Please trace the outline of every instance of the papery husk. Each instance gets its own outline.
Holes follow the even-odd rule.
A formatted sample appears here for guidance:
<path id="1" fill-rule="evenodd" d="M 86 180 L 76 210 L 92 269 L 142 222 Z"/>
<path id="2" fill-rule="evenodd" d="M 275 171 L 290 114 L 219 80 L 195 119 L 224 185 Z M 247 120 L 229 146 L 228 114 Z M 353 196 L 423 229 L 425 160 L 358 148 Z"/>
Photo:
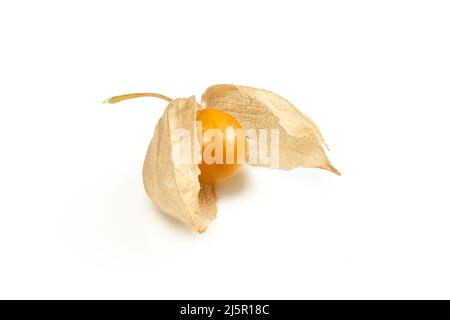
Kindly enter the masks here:
<path id="1" fill-rule="evenodd" d="M 194 162 L 179 165 L 175 160 L 179 156 L 177 144 L 183 143 L 173 135 L 174 130 L 181 128 L 188 130 L 192 138 L 191 153 L 193 159 L 201 153 L 200 147 L 193 141 L 197 138 L 195 125 L 196 117 L 196 112 L 199 107 L 194 96 L 186 99 L 176 99 L 169 103 L 156 127 L 147 152 L 143 168 L 143 179 L 146 192 L 160 210 L 181 221 L 195 231 L 203 232 L 207 229 L 209 222 L 216 217 L 216 198 L 214 186 L 200 183 L 198 179 L 200 172 L 198 165 Z"/>
<path id="2" fill-rule="evenodd" d="M 210 86 L 202 96 L 202 106 L 220 110 L 230 114 L 238 121 L 244 129 L 279 129 L 279 163 L 278 168 L 288 170 L 298 167 L 319 168 L 328 170 L 340 176 L 339 171 L 331 164 L 322 146 L 326 145 L 318 127 L 313 121 L 301 112 L 285 99 L 270 91 L 250 87 L 227 84 Z M 268 167 L 269 164 L 258 162 L 251 165 Z M 249 137 L 249 144 L 258 144 Z M 270 149 L 270 138 L 268 144 Z"/>

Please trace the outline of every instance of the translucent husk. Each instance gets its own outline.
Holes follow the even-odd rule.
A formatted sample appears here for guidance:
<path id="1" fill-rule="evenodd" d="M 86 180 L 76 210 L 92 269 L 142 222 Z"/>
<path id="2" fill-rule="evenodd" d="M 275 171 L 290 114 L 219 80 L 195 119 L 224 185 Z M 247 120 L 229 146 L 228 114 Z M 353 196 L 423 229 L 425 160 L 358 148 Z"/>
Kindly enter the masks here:
<path id="1" fill-rule="evenodd" d="M 198 177 L 201 172 L 195 162 L 181 164 L 173 159 L 178 158 L 177 150 L 183 149 L 177 144 L 184 143 L 173 135 L 174 130 L 180 129 L 187 129 L 192 137 L 196 139 L 195 128 L 196 112 L 198 107 L 194 96 L 186 99 L 176 99 L 169 103 L 156 127 L 145 158 L 143 169 L 143 180 L 146 192 L 153 201 L 163 212 L 181 221 L 195 231 L 204 232 L 210 221 L 216 217 L 216 199 L 214 185 L 200 184 Z M 198 144 L 192 143 L 191 148 L 192 160 L 201 153 Z"/>
<path id="2" fill-rule="evenodd" d="M 271 92 L 266 90 L 228 84 L 210 86 L 202 96 L 202 105 L 208 108 L 214 108 L 229 113 L 238 121 L 244 129 L 279 129 L 279 168 L 288 170 L 298 167 L 319 168 L 328 170 L 340 176 L 339 171 L 331 164 L 322 146 L 326 145 L 318 127 L 313 121 L 301 112 L 285 99 Z M 257 144 L 258 140 L 248 137 L 249 144 Z M 267 163 L 250 163 L 257 166 L 268 166 Z M 271 140 L 267 140 L 267 144 L 270 148 Z"/>

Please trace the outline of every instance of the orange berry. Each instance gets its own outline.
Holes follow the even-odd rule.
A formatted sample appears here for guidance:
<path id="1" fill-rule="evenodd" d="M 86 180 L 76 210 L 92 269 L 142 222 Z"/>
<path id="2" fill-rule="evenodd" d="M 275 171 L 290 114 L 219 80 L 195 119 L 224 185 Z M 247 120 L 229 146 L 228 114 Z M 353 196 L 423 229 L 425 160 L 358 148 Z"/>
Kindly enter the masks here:
<path id="1" fill-rule="evenodd" d="M 236 174 L 245 158 L 246 150 L 246 143 L 244 131 L 238 121 L 234 119 L 231 115 L 221 111 L 213 109 L 203 109 L 197 113 L 197 122 L 201 122 L 201 133 L 198 127 L 198 135 L 201 134 L 202 152 L 202 161 L 199 165 L 201 173 L 198 180 L 203 183 L 216 184 L 224 182 L 228 180 Z M 222 159 L 221 163 L 213 163 L 206 161 L 205 156 L 211 149 L 211 144 L 222 144 L 222 158 L 219 154 L 216 158 Z M 212 149 L 211 154 L 214 158 L 216 150 Z M 223 141 L 216 142 L 220 137 Z M 234 150 L 227 150 L 232 147 Z M 231 154 L 227 158 L 227 153 Z"/>

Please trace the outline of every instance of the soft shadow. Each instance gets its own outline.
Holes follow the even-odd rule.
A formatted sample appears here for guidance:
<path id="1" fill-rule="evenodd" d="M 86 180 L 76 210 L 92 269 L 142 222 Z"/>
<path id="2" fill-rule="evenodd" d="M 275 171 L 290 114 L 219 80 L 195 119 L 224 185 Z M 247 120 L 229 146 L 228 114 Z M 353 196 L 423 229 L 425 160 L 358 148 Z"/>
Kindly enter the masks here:
<path id="1" fill-rule="evenodd" d="M 217 186 L 216 187 L 218 195 L 220 198 L 233 196 L 233 195 L 241 193 L 248 185 L 249 178 L 248 173 L 246 170 L 241 170 L 229 181 L 224 183 Z"/>

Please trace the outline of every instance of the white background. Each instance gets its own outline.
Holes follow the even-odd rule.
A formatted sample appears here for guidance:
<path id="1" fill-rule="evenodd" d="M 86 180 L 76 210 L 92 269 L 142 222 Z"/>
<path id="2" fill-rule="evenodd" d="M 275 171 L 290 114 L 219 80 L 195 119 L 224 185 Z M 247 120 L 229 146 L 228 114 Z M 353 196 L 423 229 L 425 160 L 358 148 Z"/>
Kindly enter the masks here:
<path id="1" fill-rule="evenodd" d="M 450 5 L 448 1 L 47 1 L 17 1 L 3 1 L 0 5 L 0 164 L 0 298 L 391 298 L 450 298 L 449 112 L 450 102 Z M 205 234 L 198 235 L 160 214 L 146 196 L 141 181 L 141 165 L 155 125 L 165 106 L 165 101 L 142 99 L 115 105 L 100 104 L 108 96 L 130 92 L 151 91 L 175 97 L 200 96 L 205 88 L 216 83 L 234 83 L 269 89 L 285 97 L 318 123 L 331 149 L 330 158 L 343 175 L 338 177 L 324 171 L 300 168 L 289 172 L 247 167 L 236 179 L 218 188 L 218 216 Z"/>

